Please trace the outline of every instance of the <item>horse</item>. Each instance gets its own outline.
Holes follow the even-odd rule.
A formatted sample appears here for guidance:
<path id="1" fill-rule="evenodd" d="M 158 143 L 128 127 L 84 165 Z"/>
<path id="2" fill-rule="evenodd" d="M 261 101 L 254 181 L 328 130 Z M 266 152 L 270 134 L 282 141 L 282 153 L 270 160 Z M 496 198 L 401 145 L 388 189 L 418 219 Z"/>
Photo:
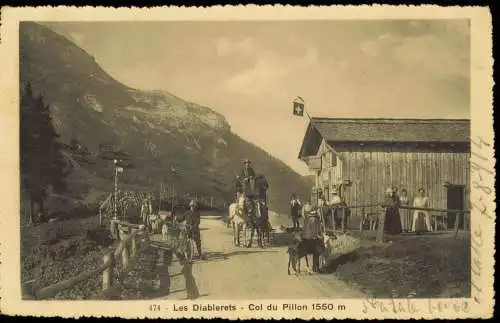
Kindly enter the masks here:
<path id="1" fill-rule="evenodd" d="M 236 203 L 230 204 L 229 209 L 229 218 L 233 231 L 233 242 L 235 246 L 240 246 L 240 233 L 246 231 L 247 221 L 245 210 L 244 211 L 245 205 L 245 200 L 244 196 L 238 196 Z"/>
<path id="2" fill-rule="evenodd" d="M 267 213 L 267 192 L 269 185 L 264 175 L 259 175 L 246 181 L 241 181 L 238 177 L 236 183 L 237 201 L 230 208 L 229 212 L 233 226 L 233 233 L 235 238 L 234 243 L 239 245 L 239 233 L 241 228 L 246 233 L 246 229 L 250 227 L 251 233 L 250 240 L 247 247 L 251 247 L 253 239 L 254 233 L 257 232 L 258 244 L 263 247 L 264 234 L 267 233 L 267 238 L 268 244 L 270 239 L 269 235 L 270 229 Z M 246 243 L 246 234 L 245 235 L 245 245 Z M 235 214 L 239 214 L 237 218 Z"/>
<path id="3" fill-rule="evenodd" d="M 257 232 L 258 244 L 263 247 L 263 230 L 268 222 L 267 212 L 260 201 L 253 201 L 248 198 L 244 194 L 240 194 L 237 199 L 236 203 L 232 203 L 229 207 L 229 218 L 231 222 L 233 230 L 233 241 L 236 246 L 241 246 L 240 237 L 240 233 L 244 232 L 244 243 L 247 248 L 251 247 L 253 239 L 254 233 Z M 250 228 L 251 232 L 250 240 L 248 245 L 246 239 L 246 232 L 247 228 Z"/>
<path id="4" fill-rule="evenodd" d="M 257 233 L 257 242 L 259 247 L 264 248 L 264 234 L 268 227 L 269 223 L 267 213 L 267 209 L 262 201 L 258 199 L 253 200 L 249 199 L 245 199 L 245 211 L 247 215 L 248 222 L 247 223 L 247 227 L 249 227 L 251 231 L 250 238 L 247 248 L 251 247 L 253 240 L 254 234 Z"/>

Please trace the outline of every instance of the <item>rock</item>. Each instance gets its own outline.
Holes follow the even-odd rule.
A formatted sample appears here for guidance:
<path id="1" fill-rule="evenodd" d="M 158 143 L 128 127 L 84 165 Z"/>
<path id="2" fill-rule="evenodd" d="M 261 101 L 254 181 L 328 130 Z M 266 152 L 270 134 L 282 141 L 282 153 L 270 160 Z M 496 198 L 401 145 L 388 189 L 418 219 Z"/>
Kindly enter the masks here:
<path id="1" fill-rule="evenodd" d="M 330 256 L 338 256 L 344 254 L 349 253 L 359 248 L 361 244 L 360 239 L 354 237 L 346 234 L 344 234 L 337 236 L 337 239 L 331 240 L 329 244 L 330 246 Z"/>

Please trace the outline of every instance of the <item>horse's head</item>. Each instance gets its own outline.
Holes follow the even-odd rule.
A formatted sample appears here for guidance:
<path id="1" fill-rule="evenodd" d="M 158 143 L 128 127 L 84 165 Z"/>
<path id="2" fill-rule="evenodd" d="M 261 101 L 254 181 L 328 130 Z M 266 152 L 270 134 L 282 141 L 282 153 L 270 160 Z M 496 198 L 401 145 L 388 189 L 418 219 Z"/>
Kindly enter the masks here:
<path id="1" fill-rule="evenodd" d="M 240 194 L 237 198 L 236 202 L 239 208 L 242 209 L 245 207 L 245 202 L 246 200 L 244 195 L 242 194 Z"/>

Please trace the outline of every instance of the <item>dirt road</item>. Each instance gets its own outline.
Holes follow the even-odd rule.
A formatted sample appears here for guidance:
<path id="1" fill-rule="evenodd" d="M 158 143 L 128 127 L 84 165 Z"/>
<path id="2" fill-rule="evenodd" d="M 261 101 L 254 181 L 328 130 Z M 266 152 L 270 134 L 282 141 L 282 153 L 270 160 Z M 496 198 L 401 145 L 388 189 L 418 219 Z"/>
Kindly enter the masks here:
<path id="1" fill-rule="evenodd" d="M 192 270 L 200 295 L 199 299 L 286 299 L 309 298 L 347 298 L 362 297 L 361 292 L 351 289 L 332 274 L 310 274 L 306 273 L 304 260 L 301 267 L 305 271 L 299 276 L 287 275 L 287 264 L 288 258 L 285 246 L 277 246 L 265 249 L 255 248 L 240 248 L 233 246 L 231 232 L 222 221 L 214 218 L 204 217 L 201 222 L 203 250 L 207 256 L 207 260 L 197 260 L 193 265 Z M 159 299 L 186 299 L 185 281 L 180 273 L 181 267 L 176 261 L 169 270 L 172 277 L 170 290 L 170 294 Z M 312 260 L 310 256 L 310 265 L 312 265 Z"/>

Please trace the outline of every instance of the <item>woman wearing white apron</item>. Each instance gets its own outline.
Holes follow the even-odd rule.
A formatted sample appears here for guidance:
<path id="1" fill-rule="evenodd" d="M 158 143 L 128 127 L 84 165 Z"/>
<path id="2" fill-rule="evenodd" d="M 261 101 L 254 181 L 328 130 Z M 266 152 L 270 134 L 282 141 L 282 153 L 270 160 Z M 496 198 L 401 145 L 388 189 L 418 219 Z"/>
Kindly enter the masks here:
<path id="1" fill-rule="evenodd" d="M 415 210 L 413 214 L 413 220 L 412 231 L 419 233 L 426 230 L 430 232 L 432 229 L 429 212 L 420 210 Z M 413 206 L 417 208 L 429 208 L 429 202 L 428 198 L 425 194 L 425 190 L 421 187 L 418 191 L 420 196 L 415 197 L 414 201 Z M 426 228 L 423 228 L 423 226 L 419 220 L 420 215 L 424 217 L 424 219 Z"/>

